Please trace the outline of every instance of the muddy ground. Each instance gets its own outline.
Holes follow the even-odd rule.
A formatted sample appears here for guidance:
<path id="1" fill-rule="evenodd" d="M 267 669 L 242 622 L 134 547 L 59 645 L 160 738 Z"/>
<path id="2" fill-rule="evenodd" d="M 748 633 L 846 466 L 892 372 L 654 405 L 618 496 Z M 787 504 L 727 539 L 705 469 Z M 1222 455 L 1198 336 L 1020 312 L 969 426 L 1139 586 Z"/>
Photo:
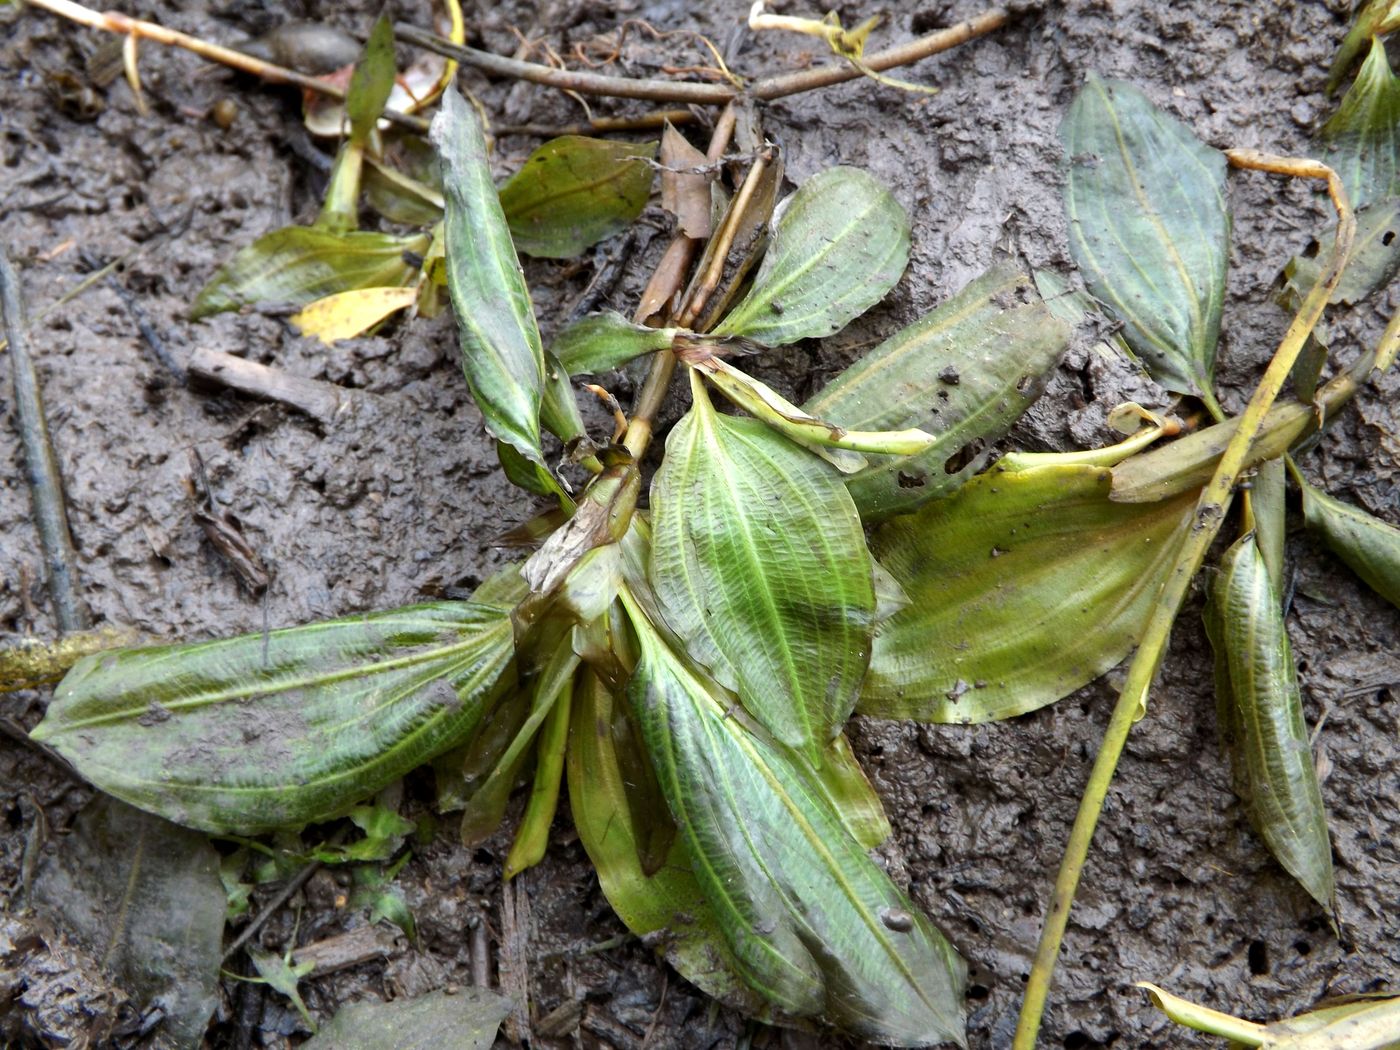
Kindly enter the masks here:
<path id="1" fill-rule="evenodd" d="M 369 393 L 365 410 L 330 426 L 219 390 L 181 388 L 153 357 L 123 299 L 103 285 L 33 325 L 33 340 L 65 479 L 83 593 L 97 620 L 171 639 L 216 636 L 407 603 L 449 587 L 471 587 L 504 562 L 491 538 L 531 508 L 503 479 L 457 368 L 450 316 L 323 349 L 271 316 L 225 315 L 192 325 L 184 311 L 220 259 L 268 229 L 314 217 L 321 179 L 288 144 L 298 130 L 294 98 L 209 69 L 191 56 L 146 46 L 141 63 L 153 110 L 142 118 L 122 82 L 74 104 L 61 75 L 78 75 L 95 38 L 38 12 L 0 12 L 0 234 L 21 266 L 34 315 L 83 277 L 83 251 L 103 261 L 124 254 L 188 214 L 188 228 L 135 260 L 120 277 L 178 361 L 207 346 Z M 1203 1046 L 1156 1015 L 1132 982 L 1150 978 L 1181 994 L 1260 1019 L 1301 1010 L 1324 995 L 1395 986 L 1400 974 L 1400 809 L 1396 800 L 1400 615 L 1301 535 L 1288 543 L 1297 583 L 1289 621 L 1311 724 L 1326 716 L 1316 744 L 1335 841 L 1342 939 L 1249 830 L 1218 749 L 1208 656 L 1195 605 L 1183 616 L 1148 718 L 1135 729 L 1105 812 L 1065 946 L 1041 1045 L 1066 1048 Z M 1057 121 L 1086 72 L 1129 78 L 1213 144 L 1300 153 L 1329 111 L 1324 72 L 1349 16 L 1346 1 L 1262 4 L 1238 0 L 1075 0 L 1024 11 L 1006 29 L 908 71 L 943 90 L 931 98 L 857 82 L 770 105 L 766 120 L 796 182 L 834 162 L 865 166 L 887 182 L 914 217 L 913 262 L 891 297 L 828 346 L 766 356 L 763 374 L 803 394 L 861 348 L 938 303 L 988 265 L 1000 244 L 1036 265 L 1070 269 L 1061 210 Z M 972 1046 L 1006 1047 L 1050 882 L 1113 696 L 1112 676 L 1047 710 L 1001 725 L 961 728 L 854 720 L 852 736 L 896 828 L 885 856 L 969 960 Z M 707 1001 L 635 941 L 587 954 L 569 953 L 626 932 L 609 910 L 563 813 L 548 860 L 518 881 L 534 1018 L 563 1006 L 560 1046 L 730 1047 L 746 1038 L 743 1020 Z M 478 915 L 499 936 L 504 833 L 486 849 L 463 850 L 448 820 L 399 877 L 421 929 L 418 944 L 303 986 L 311 1011 L 325 1018 L 343 1001 L 469 983 L 468 927 Z M 1269 292 L 1279 268 L 1327 219 L 1313 188 L 1253 174 L 1230 176 L 1236 229 L 1222 350 L 1226 403 L 1237 408 L 1286 325 Z M 563 52 L 631 16 L 729 41 L 748 4 L 545 2 L 467 5 L 474 43 L 509 54 L 513 26 Z M 1397 522 L 1397 379 L 1366 390 L 1306 464 L 1332 491 Z M 28 750 L 0 737 L 0 886 L 20 886 L 25 847 L 53 849 L 91 794 Z M 53 635 L 13 419 L 8 364 L 0 398 L 0 633 Z M 1123 382 L 1073 352 L 1018 436 L 1023 446 L 1067 448 L 1109 439 L 1101 415 L 1124 395 Z M 225 42 L 289 17 L 323 16 L 363 32 L 374 5 L 242 0 L 225 6 L 142 1 L 135 12 Z M 264 604 L 247 596 L 191 520 L 190 449 L 201 452 L 219 500 L 239 518 L 275 574 Z M 208 1044 L 281 1046 L 301 1035 L 282 999 L 229 981 Z M 545 89 L 489 81 L 469 71 L 461 79 L 500 120 L 578 120 L 579 106 Z M 594 272 L 591 261 L 527 265 L 546 336 L 557 327 Z M 296 941 L 308 944 L 365 922 L 338 905 L 335 877 L 322 871 L 301 895 Z M 976 12 L 968 0 L 890 4 L 883 39 L 903 39 Z M 742 73 L 788 70 L 815 58 L 799 39 L 744 42 L 733 64 Z M 1377 334 L 1395 298 L 1339 318 L 1345 354 Z M 629 310 L 663 238 L 628 260 L 609 305 Z M 701 53 L 635 37 L 618 72 L 647 76 L 661 57 Z M 42 715 L 43 692 L 0 699 L 0 714 L 28 727 Z M 261 942 L 281 950 L 294 936 L 292 908 L 266 926 Z M 511 170 L 536 140 L 502 138 L 501 171 Z M 222 131 L 206 114 L 221 97 L 237 102 L 237 121 Z M 410 813 L 432 797 L 426 776 L 407 783 Z M 875 10 L 843 5 L 848 25 Z M 636 112 L 605 100 L 595 112 Z"/>

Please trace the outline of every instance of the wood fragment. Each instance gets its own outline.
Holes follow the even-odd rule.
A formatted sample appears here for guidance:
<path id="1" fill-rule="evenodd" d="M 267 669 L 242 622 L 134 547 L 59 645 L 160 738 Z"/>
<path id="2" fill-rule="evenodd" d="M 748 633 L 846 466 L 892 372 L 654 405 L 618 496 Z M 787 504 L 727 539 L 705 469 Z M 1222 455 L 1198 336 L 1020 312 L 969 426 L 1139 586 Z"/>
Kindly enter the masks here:
<path id="1" fill-rule="evenodd" d="M 291 962 L 297 967 L 310 961 L 313 967 L 308 976 L 319 976 L 375 960 L 388 958 L 399 951 L 397 935 L 379 926 L 364 926 L 294 949 Z"/>
<path id="2" fill-rule="evenodd" d="M 191 377 L 224 386 L 252 396 L 281 403 L 297 409 L 326 425 L 331 425 L 352 408 L 361 395 L 337 385 L 293 375 L 284 371 L 221 352 L 202 347 L 195 350 L 189 362 L 189 373 Z"/>
<path id="3" fill-rule="evenodd" d="M 42 396 L 30 351 L 19 278 L 4 250 L 0 249 L 0 300 L 11 362 L 17 422 L 24 454 L 26 473 L 58 627 L 64 633 L 83 630 L 90 626 L 89 610 L 77 594 L 76 558 L 67 517 L 61 476 L 47 425 Z"/>
<path id="4" fill-rule="evenodd" d="M 523 1045 L 533 1045 L 530 1015 L 528 944 L 531 919 L 528 894 L 523 877 L 512 880 L 503 880 L 501 890 L 501 935 L 499 948 L 498 971 L 501 993 L 511 1000 L 513 1007 L 503 1026 L 507 1038 Z"/>
<path id="5" fill-rule="evenodd" d="M 490 952 L 490 936 L 484 915 L 478 915 L 470 929 L 470 967 L 472 984 L 477 988 L 491 989 Z"/>

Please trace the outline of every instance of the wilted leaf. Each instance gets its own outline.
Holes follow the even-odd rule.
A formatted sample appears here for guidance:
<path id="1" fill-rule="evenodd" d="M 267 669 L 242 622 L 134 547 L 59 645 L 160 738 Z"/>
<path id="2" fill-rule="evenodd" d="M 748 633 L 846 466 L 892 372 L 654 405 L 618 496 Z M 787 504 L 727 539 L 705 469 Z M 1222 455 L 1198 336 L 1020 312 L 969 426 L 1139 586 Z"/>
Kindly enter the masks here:
<path id="1" fill-rule="evenodd" d="M 315 1037 L 303 1044 L 304 1050 L 422 1050 L 450 1047 L 454 1050 L 489 1050 L 494 1045 L 498 1027 L 511 1010 L 510 1001 L 488 990 L 469 986 L 431 992 L 416 998 L 385 1001 L 368 1000 L 343 1006 Z"/>
<path id="2" fill-rule="evenodd" d="M 632 323 L 619 313 L 610 310 L 589 315 L 563 329 L 551 344 L 551 351 L 570 374 L 587 374 L 607 371 L 616 368 L 645 353 L 668 349 L 679 330 L 675 328 L 652 328 Z"/>
<path id="3" fill-rule="evenodd" d="M 585 674 L 579 685 L 567 758 L 570 808 L 579 837 L 597 872 L 601 888 L 615 912 L 632 932 L 642 936 L 665 931 L 657 947 L 681 974 L 707 994 L 754 1018 L 774 1020 L 769 1006 L 743 983 L 719 920 L 696 881 L 686 843 L 676 836 L 648 758 L 636 748 L 626 710 L 592 674 Z M 649 852 L 648 838 L 664 824 L 671 828 L 657 862 L 645 866 L 641 858 Z M 644 765 L 644 777 L 635 770 Z"/>
<path id="4" fill-rule="evenodd" d="M 862 517 L 869 521 L 908 511 L 959 486 L 986 463 L 992 452 L 987 444 L 1003 436 L 1043 390 L 1045 379 L 1069 343 L 1071 327 L 1055 319 L 1036 295 L 1030 281 L 1012 265 L 1002 263 L 974 281 L 946 303 L 880 344 L 839 376 L 802 407 L 813 416 L 854 430 L 891 430 L 916 426 L 934 435 L 936 443 L 917 457 L 880 461 L 846 481 Z"/>
<path id="5" fill-rule="evenodd" d="M 199 1047 L 218 1000 L 218 982 L 227 899 L 220 878 L 219 858 L 205 837 L 99 795 L 78 816 L 73 829 L 43 861 L 34 886 L 34 904 L 82 944 L 141 1009 L 158 1007 L 164 1016 L 157 1031 L 158 1045 L 186 1048 Z"/>
<path id="6" fill-rule="evenodd" d="M 133 649 L 87 657 L 66 676 L 33 736 L 52 745 L 99 788 L 174 821 L 217 833 L 251 834 L 331 818 L 442 751 L 465 742 L 498 689 L 511 680 L 513 641 L 508 610 L 469 602 L 438 602 L 212 642 Z"/>
<path id="7" fill-rule="evenodd" d="M 532 304 L 489 169 L 484 131 L 476 111 L 454 90 L 447 90 L 430 134 L 441 158 L 446 203 L 445 234 L 448 283 L 460 333 L 464 369 L 469 387 L 485 418 L 488 430 L 500 440 L 511 444 L 524 457 L 544 467 L 540 438 L 539 412 L 545 384 L 545 363 Z"/>
<path id="8" fill-rule="evenodd" d="M 368 330 L 399 310 L 409 308 L 417 297 L 417 290 L 411 287 L 377 287 L 359 289 L 335 294 L 312 302 L 289 319 L 304 336 L 319 338 L 323 343 L 331 344 L 339 340 L 354 337 Z"/>
<path id="9" fill-rule="evenodd" d="M 572 258 L 596 243 L 626 228 L 642 211 L 650 194 L 653 172 L 650 161 L 656 152 L 657 142 L 637 143 L 564 135 L 540 145 L 500 190 L 500 199 L 516 248 L 528 255 L 547 258 Z"/>
<path id="10" fill-rule="evenodd" d="M 1373 38 L 1369 53 L 1354 83 L 1344 97 L 1337 111 L 1322 128 L 1319 137 L 1325 148 L 1321 159 L 1336 171 L 1346 188 L 1352 205 L 1357 208 L 1400 194 L 1400 132 L 1400 81 L 1393 75 L 1382 40 Z"/>
<path id="11" fill-rule="evenodd" d="M 334 294 L 362 288 L 403 286 L 413 280 L 417 269 L 408 259 L 427 250 L 429 239 L 422 235 L 404 237 L 361 231 L 338 233 L 314 228 L 292 226 L 270 232 L 236 254 L 201 291 L 190 311 L 191 320 L 260 303 L 303 305 Z"/>
<path id="12" fill-rule="evenodd" d="M 649 574 L 668 626 L 685 640 L 691 654 L 723 681 L 734 684 L 746 708 L 777 737 L 815 761 L 839 731 L 854 704 L 868 659 L 875 609 L 872 568 L 859 518 L 839 477 L 822 462 L 754 420 L 718 415 L 697 379 L 694 406 L 668 437 L 666 455 L 651 488 L 653 538 Z"/>
<path id="13" fill-rule="evenodd" d="M 1281 865 L 1331 914 L 1335 909 L 1335 888 L 1326 818 L 1304 720 L 1295 667 L 1279 602 L 1252 532 L 1233 545 L 1226 553 L 1212 587 L 1204 621 L 1214 650 L 1217 703 L 1222 736 L 1230 753 L 1236 788 L 1255 827 Z"/>
<path id="14" fill-rule="evenodd" d="M 686 236 L 696 239 L 709 237 L 712 229 L 710 185 L 714 176 L 693 169 L 708 167 L 708 157 L 688 142 L 683 135 L 668 123 L 663 132 L 660 151 L 662 207 L 676 218 L 678 227 Z"/>
<path id="15" fill-rule="evenodd" d="M 1303 506 L 1307 528 L 1320 535 L 1329 548 L 1374 590 L 1395 606 L 1400 607 L 1400 528 L 1380 520 L 1351 505 L 1330 496 L 1314 486 L 1305 484 L 1303 488 Z"/>
<path id="16" fill-rule="evenodd" d="M 956 493 L 883 525 L 872 535 L 872 552 L 905 589 L 911 603 L 880 626 L 858 711 L 871 716 L 957 723 L 1008 718 L 1054 702 L 1113 667 L 1133 649 L 1176 553 L 1180 532 L 1192 515 L 1194 493 L 1156 504 L 1116 504 L 1109 499 L 1110 472 L 1090 466 L 1045 466 L 1016 472 L 991 471 L 969 482 Z"/>
<path id="17" fill-rule="evenodd" d="M 885 296 L 901 276 L 908 261 L 910 238 L 909 216 L 889 191 L 864 170 L 837 166 L 809 178 L 776 212 L 771 241 L 748 294 L 714 329 L 716 335 L 747 338 L 767 346 L 787 345 L 800 339 L 824 337 L 839 331 Z"/>
<path id="18" fill-rule="evenodd" d="M 810 787 L 800 764 L 788 752 L 746 729 L 727 696 L 692 672 L 670 648 L 635 605 L 628 605 L 641 644 L 641 660 L 628 688 L 631 707 L 705 897 L 719 916 L 740 973 L 752 988 L 785 1012 L 828 1022 L 873 1042 L 920 1046 L 947 1040 L 963 1046 L 962 988 L 967 968 L 952 947 L 846 831 L 828 803 Z"/>
<path id="19" fill-rule="evenodd" d="M 1092 293 L 1112 307 L 1125 326 L 1124 336 L 1161 384 L 1171 390 L 1210 399 L 1229 249 L 1230 219 L 1224 193 L 1226 162 L 1223 154 L 1202 144 L 1188 128 L 1162 111 L 1133 86 L 1090 76 L 1066 115 L 1060 131 L 1069 165 L 1065 194 L 1071 251 Z"/>

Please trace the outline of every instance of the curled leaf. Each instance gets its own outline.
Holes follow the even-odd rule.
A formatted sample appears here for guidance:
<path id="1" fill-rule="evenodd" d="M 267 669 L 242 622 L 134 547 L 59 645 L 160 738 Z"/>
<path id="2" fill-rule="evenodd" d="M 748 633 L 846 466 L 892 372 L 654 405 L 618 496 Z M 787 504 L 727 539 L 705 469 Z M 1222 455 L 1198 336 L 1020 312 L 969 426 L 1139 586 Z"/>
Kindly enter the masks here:
<path id="1" fill-rule="evenodd" d="M 853 706 L 867 664 L 875 610 L 872 568 L 859 518 L 842 483 L 828 466 L 756 421 L 717 414 L 697 378 L 695 406 L 668 436 L 666 457 L 651 484 L 652 542 L 649 576 L 669 627 L 686 641 L 691 654 L 722 681 L 734 683 L 744 705 L 785 744 L 805 752 L 814 762 L 835 736 Z"/>
<path id="2" fill-rule="evenodd" d="M 627 694 L 667 801 L 691 857 L 696 880 L 718 917 L 738 970 L 750 987 L 784 1012 L 821 1020 L 877 1043 L 916 1047 L 948 1040 L 964 1046 L 962 988 L 967 968 L 950 944 L 853 839 L 790 753 L 745 728 L 726 695 L 692 671 L 623 592 L 637 634 L 642 655 Z"/>
<path id="3" fill-rule="evenodd" d="M 471 391 L 486 420 L 487 429 L 500 440 L 513 446 L 523 457 L 543 467 L 539 415 L 545 383 L 545 362 L 530 298 L 488 165 L 484 130 L 476 111 L 454 89 L 444 93 L 442 108 L 432 123 L 431 137 L 440 154 L 446 202 L 445 235 L 448 284 L 459 327 L 464 370 Z"/>
<path id="4" fill-rule="evenodd" d="M 1001 264 L 979 277 L 943 305 L 889 338 L 835 379 L 802 407 L 815 417 L 854 430 L 889 431 L 915 426 L 934 436 L 933 445 L 915 457 L 879 461 L 847 480 L 848 487 L 864 520 L 878 520 L 913 509 L 954 489 L 983 467 L 992 454 L 989 443 L 1003 436 L 1043 389 L 1045 379 L 1068 345 L 1071 328 L 1051 315 L 1027 278 L 1010 264 Z"/>
<path id="5" fill-rule="evenodd" d="M 441 752 L 463 743 L 474 731 L 485 709 L 511 678 L 513 643 L 508 610 L 472 602 L 438 602 L 211 642 L 123 650 L 84 658 L 63 680 L 33 737 L 50 744 L 100 789 L 175 822 L 217 833 L 252 834 L 331 818 Z"/>
<path id="6" fill-rule="evenodd" d="M 1133 86 L 1091 75 L 1066 114 L 1060 131 L 1069 165 L 1065 193 L 1071 251 L 1092 293 L 1110 305 L 1124 324 L 1124 337 L 1163 387 L 1210 400 L 1229 249 L 1230 218 L 1224 192 L 1226 163 L 1223 154 L 1202 144 L 1188 128 L 1162 111 Z"/>
<path id="7" fill-rule="evenodd" d="M 1005 472 L 995 469 L 969 482 L 957 493 L 883 525 L 872 535 L 872 552 L 904 588 L 910 603 L 881 625 L 857 711 L 871 716 L 962 723 L 1008 718 L 1054 702 L 1113 667 L 1132 650 L 1175 555 L 1179 537 L 1194 508 L 1194 493 L 1153 504 L 1116 504 L 1109 499 L 1110 476 L 1102 467 L 1067 465 Z"/>
<path id="8" fill-rule="evenodd" d="M 864 170 L 837 166 L 811 177 L 778 209 L 766 255 L 747 295 L 714 329 L 715 335 L 744 337 L 767 346 L 782 346 L 804 338 L 824 337 L 839 331 L 885 296 L 902 275 L 909 257 L 910 233 L 908 214 L 888 190 Z"/>
<path id="9" fill-rule="evenodd" d="M 1204 621 L 1214 650 L 1217 700 L 1222 735 L 1230 753 L 1236 787 L 1253 824 L 1279 862 L 1330 913 L 1335 912 L 1335 886 L 1327 824 L 1303 715 L 1295 668 L 1279 602 L 1252 532 L 1233 545 L 1222 559 L 1219 574 L 1212 587 Z"/>
<path id="10" fill-rule="evenodd" d="M 500 201 L 518 251 L 542 258 L 573 258 L 588 247 L 626 228 L 641 212 L 649 197 L 653 174 L 650 161 L 656 152 L 657 142 L 635 143 L 570 135 L 553 139 L 536 148 L 518 172 L 500 188 Z"/>
<path id="11" fill-rule="evenodd" d="M 652 328 L 632 323 L 615 310 L 589 314 L 563 329 L 551 345 L 551 351 L 570 374 L 590 374 L 614 369 L 643 354 L 670 348 L 679 328 Z"/>
<path id="12" fill-rule="evenodd" d="M 1400 528 L 1380 520 L 1351 505 L 1330 496 L 1314 486 L 1304 483 L 1302 487 L 1304 512 L 1307 528 L 1322 537 L 1325 543 L 1376 592 L 1394 605 L 1400 608 Z"/>

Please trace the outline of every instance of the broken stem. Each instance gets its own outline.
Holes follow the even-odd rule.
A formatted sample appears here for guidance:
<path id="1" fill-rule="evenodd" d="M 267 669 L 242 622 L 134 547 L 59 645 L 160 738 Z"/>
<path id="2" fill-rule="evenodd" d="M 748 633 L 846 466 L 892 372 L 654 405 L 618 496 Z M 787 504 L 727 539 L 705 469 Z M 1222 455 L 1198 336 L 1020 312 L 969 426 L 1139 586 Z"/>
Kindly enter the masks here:
<path id="1" fill-rule="evenodd" d="M 1355 221 L 1344 189 L 1334 171 L 1317 161 L 1273 156 L 1249 150 L 1226 150 L 1227 158 L 1233 166 L 1300 177 L 1325 179 L 1339 218 L 1331 261 L 1307 295 L 1250 400 L 1209 482 L 1204 486 L 1173 566 L 1153 607 L 1086 785 L 1061 863 L 1025 993 L 1012 1050 L 1033 1050 L 1070 910 L 1104 801 L 1132 725 L 1145 712 L 1147 697 L 1175 621 L 1195 575 L 1222 524 L 1250 446 L 1343 273 L 1354 239 Z"/>
<path id="2" fill-rule="evenodd" d="M 28 344 L 20 281 L 6 253 L 0 248 L 0 300 L 11 361 L 17 422 L 23 448 L 26 470 L 57 623 L 62 634 L 83 630 L 90 625 L 89 613 L 76 592 L 76 559 L 66 514 L 62 481 L 47 425 L 40 388 Z"/>

